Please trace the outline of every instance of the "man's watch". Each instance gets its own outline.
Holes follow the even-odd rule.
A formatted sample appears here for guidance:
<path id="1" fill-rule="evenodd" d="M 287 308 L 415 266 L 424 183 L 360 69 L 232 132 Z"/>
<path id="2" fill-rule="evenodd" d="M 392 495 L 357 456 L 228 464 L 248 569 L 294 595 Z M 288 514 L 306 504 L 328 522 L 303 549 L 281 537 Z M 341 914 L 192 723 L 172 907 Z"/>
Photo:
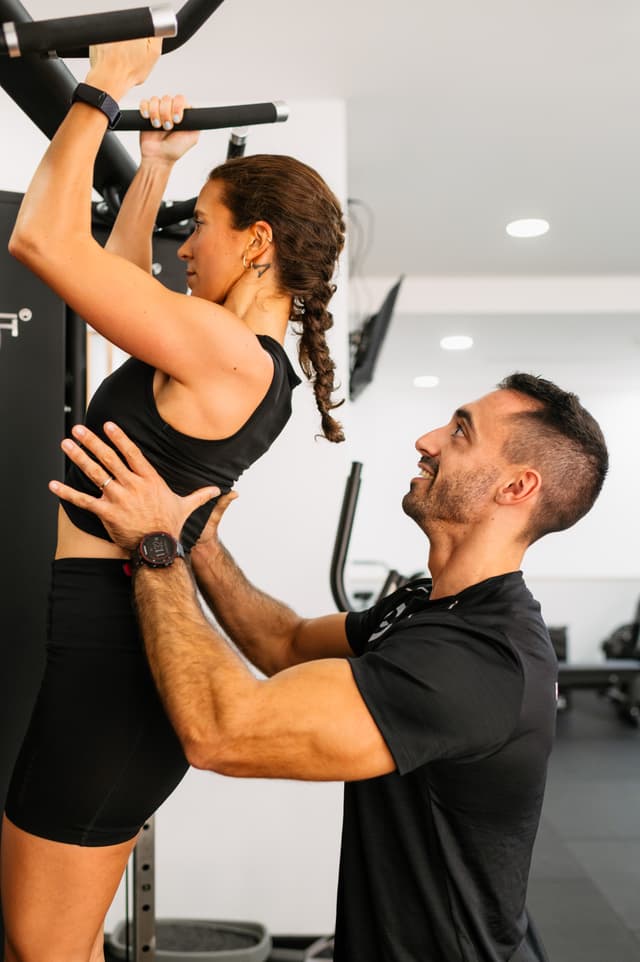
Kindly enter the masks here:
<path id="1" fill-rule="evenodd" d="M 79 83 L 75 89 L 72 98 L 72 103 L 81 102 L 89 105 L 103 112 L 109 121 L 109 129 L 113 129 L 118 124 L 121 114 L 118 103 L 106 92 L 85 83 Z"/>
<path id="2" fill-rule="evenodd" d="M 167 532 L 158 531 L 144 535 L 134 552 L 131 559 L 131 568 L 135 570 L 142 566 L 154 568 L 170 567 L 178 557 L 185 559 L 186 555 L 182 544 Z"/>

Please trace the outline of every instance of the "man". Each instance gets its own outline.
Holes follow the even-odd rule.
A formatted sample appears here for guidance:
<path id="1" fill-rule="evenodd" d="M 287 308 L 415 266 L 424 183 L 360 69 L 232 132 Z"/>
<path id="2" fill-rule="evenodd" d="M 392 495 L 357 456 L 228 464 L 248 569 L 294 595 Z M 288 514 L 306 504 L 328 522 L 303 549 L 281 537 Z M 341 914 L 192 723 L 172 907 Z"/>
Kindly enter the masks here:
<path id="1" fill-rule="evenodd" d="M 555 716 L 556 662 L 539 607 L 526 588 L 519 567 L 527 546 L 546 533 L 568 527 L 590 510 L 607 472 L 607 452 L 600 428 L 574 397 L 544 379 L 516 373 L 484 397 L 457 410 L 449 423 L 418 439 L 419 470 L 402 505 L 428 537 L 431 580 L 417 580 L 364 612 L 305 619 L 249 584 L 217 538 L 217 525 L 230 498 L 221 500 L 192 556 L 193 573 L 223 628 L 268 680 L 257 680 L 202 614 L 187 563 L 178 557 L 165 568 L 150 565 L 173 560 L 175 544 L 158 530 L 178 538 L 186 515 L 213 495 L 210 488 L 181 499 L 171 493 L 142 455 L 114 425 L 106 426 L 108 437 L 130 465 L 85 429 L 74 429 L 75 436 L 104 466 L 68 440 L 63 445 L 67 453 L 104 492 L 97 500 L 54 483 L 56 494 L 97 514 L 118 544 L 133 552 L 134 590 L 148 657 L 158 689 L 188 757 L 195 766 L 237 776 L 345 780 L 346 786 L 335 948 L 336 962 L 526 962 L 545 958 L 528 929 L 525 900 L 530 860 L 540 813 Z"/>

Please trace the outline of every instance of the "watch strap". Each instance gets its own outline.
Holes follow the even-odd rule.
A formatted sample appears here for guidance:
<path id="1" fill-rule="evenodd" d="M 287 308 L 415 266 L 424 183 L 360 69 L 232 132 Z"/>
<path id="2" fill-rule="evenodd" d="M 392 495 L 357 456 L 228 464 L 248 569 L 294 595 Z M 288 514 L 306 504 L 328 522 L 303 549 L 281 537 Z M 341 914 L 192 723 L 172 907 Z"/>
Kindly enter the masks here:
<path id="1" fill-rule="evenodd" d="M 118 104 L 108 93 L 90 85 L 85 83 L 79 83 L 74 90 L 72 97 L 72 103 L 81 102 L 100 110 L 107 117 L 109 129 L 114 129 L 120 120 L 121 112 Z"/>

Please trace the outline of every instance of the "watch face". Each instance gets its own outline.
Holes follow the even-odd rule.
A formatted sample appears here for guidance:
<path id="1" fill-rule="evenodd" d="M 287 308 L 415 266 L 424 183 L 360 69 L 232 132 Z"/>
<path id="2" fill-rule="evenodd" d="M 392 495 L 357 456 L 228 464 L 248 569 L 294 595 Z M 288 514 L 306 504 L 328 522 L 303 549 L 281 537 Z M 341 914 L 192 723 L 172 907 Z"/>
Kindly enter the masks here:
<path id="1" fill-rule="evenodd" d="M 145 536 L 140 543 L 139 550 L 142 561 L 154 567 L 170 566 L 176 558 L 177 551 L 177 547 L 175 539 L 166 533 L 159 532 L 151 534 Z"/>

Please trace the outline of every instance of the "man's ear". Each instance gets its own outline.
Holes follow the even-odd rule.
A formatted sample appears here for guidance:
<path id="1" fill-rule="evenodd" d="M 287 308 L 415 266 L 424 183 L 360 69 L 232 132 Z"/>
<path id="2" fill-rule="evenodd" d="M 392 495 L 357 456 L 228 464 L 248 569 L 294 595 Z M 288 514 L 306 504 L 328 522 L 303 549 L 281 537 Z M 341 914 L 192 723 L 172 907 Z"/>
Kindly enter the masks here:
<path id="1" fill-rule="evenodd" d="M 498 504 L 511 505 L 519 505 L 539 495 L 542 485 L 541 475 L 536 470 L 529 467 L 525 467 L 513 473 L 499 488 L 495 499 Z"/>

